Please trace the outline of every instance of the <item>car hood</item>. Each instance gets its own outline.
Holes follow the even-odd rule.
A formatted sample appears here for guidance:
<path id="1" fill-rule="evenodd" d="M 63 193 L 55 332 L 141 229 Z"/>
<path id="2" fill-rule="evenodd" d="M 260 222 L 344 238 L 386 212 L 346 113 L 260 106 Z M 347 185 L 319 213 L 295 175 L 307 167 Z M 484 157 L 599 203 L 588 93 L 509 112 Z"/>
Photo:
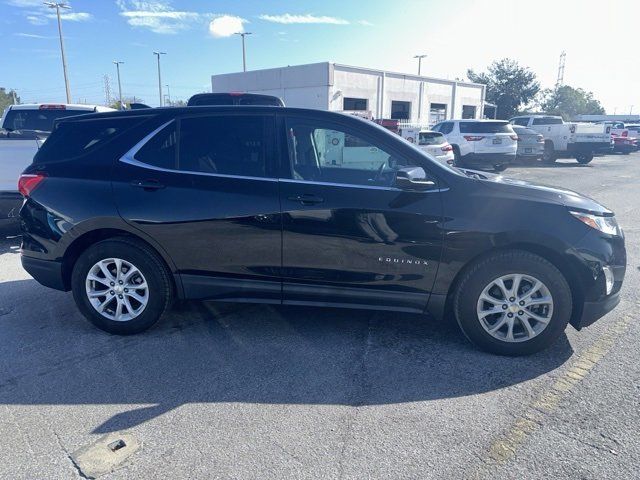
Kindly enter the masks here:
<path id="1" fill-rule="evenodd" d="M 486 183 L 489 187 L 502 190 L 506 194 L 516 196 L 520 198 L 540 201 L 562 205 L 568 208 L 608 216 L 614 214 L 611 210 L 592 199 L 586 196 L 571 190 L 542 184 L 537 184 L 490 173 L 473 171 L 467 171 L 476 175 L 477 179 Z"/>

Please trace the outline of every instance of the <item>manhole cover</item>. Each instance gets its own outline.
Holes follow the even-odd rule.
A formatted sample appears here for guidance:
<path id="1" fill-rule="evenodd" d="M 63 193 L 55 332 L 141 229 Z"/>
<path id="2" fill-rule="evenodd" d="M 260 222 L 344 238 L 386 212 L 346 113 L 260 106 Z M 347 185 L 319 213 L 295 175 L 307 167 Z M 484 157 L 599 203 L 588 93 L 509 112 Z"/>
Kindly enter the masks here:
<path id="1" fill-rule="evenodd" d="M 105 435 L 93 443 L 80 449 L 72 454 L 71 458 L 77 468 L 86 478 L 96 478 L 112 471 L 122 464 L 130 457 L 141 448 L 141 443 L 136 440 L 132 435 L 123 433 L 116 432 Z"/>

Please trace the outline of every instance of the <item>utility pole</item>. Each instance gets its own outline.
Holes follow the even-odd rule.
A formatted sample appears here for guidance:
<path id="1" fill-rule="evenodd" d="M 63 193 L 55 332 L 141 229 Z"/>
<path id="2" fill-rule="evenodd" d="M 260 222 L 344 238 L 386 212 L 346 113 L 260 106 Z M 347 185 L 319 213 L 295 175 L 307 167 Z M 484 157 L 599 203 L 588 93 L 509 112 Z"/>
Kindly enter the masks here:
<path id="1" fill-rule="evenodd" d="M 158 82 L 159 94 L 159 106 L 162 107 L 163 105 L 162 85 L 161 80 L 160 55 L 166 55 L 166 52 L 156 51 L 154 51 L 153 54 L 156 55 L 157 59 Z"/>
<path id="2" fill-rule="evenodd" d="M 422 75 L 421 74 L 421 63 L 422 59 L 427 57 L 429 55 L 423 54 L 419 54 L 421 55 L 416 55 L 412 58 L 417 58 L 418 60 L 418 76 Z"/>
<path id="3" fill-rule="evenodd" d="M 11 91 L 13 99 L 13 105 L 17 105 L 17 99 L 15 90 L 12 89 Z"/>
<path id="4" fill-rule="evenodd" d="M 242 48 L 243 68 L 243 72 L 246 72 L 246 59 L 245 40 L 245 36 L 250 35 L 253 33 L 251 32 L 237 32 L 236 35 L 240 35 L 242 39 Z"/>
<path id="5" fill-rule="evenodd" d="M 61 24 L 60 9 L 70 9 L 71 7 L 65 3 L 57 2 L 44 2 L 44 4 L 50 8 L 55 8 L 56 12 L 58 27 L 62 61 L 66 93 L 66 97 L 67 103 L 71 103 L 71 96 L 67 70 L 66 57 L 64 47 L 62 28 Z"/>
<path id="6" fill-rule="evenodd" d="M 167 103 L 171 106 L 170 88 L 171 87 L 167 84 L 166 83 L 167 93 Z"/>
<path id="7" fill-rule="evenodd" d="M 116 66 L 117 72 L 118 86 L 119 94 L 120 110 L 124 110 L 124 106 L 123 101 L 121 84 L 120 69 L 120 65 L 125 63 L 121 61 L 113 61 L 113 62 Z"/>
<path id="8" fill-rule="evenodd" d="M 562 51 L 560 55 L 558 70 L 557 83 L 556 81 L 555 89 L 557 90 L 563 85 L 564 81 L 565 62 L 566 56 L 566 52 Z"/>

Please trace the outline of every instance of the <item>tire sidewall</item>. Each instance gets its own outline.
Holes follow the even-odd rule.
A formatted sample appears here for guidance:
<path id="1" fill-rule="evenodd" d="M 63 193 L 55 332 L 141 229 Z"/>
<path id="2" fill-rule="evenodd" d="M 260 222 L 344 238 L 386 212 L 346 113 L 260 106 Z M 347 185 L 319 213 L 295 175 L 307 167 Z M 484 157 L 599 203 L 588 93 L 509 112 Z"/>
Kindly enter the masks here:
<path id="1" fill-rule="evenodd" d="M 463 281 L 458 290 L 455 300 L 455 311 L 458 322 L 465 335 L 475 344 L 491 352 L 506 355 L 524 355 L 536 352 L 552 344 L 562 333 L 565 329 L 571 316 L 572 306 L 572 300 L 569 287 L 561 273 L 552 265 L 540 257 L 526 253 L 522 255 L 514 253 L 494 257 L 491 261 L 480 262 L 481 268 L 475 268 Z M 553 315 L 547 327 L 539 334 L 532 339 L 522 342 L 504 342 L 497 339 L 484 330 L 477 315 L 477 302 L 481 293 L 487 285 L 500 276 L 519 273 L 533 276 L 543 282 L 549 290 L 553 300 Z"/>
<path id="2" fill-rule="evenodd" d="M 157 261 L 150 257 L 148 253 L 127 242 L 115 240 L 107 240 L 94 245 L 84 252 L 75 263 L 72 275 L 72 290 L 75 301 L 82 314 L 92 323 L 99 328 L 110 333 L 125 335 L 138 333 L 147 329 L 157 322 L 167 306 L 167 295 L 165 283 L 158 268 Z M 144 277 L 149 287 L 149 300 L 143 312 L 136 318 L 126 321 L 114 321 L 100 315 L 91 304 L 86 293 L 86 278 L 89 271 L 96 263 L 107 258 L 119 258 L 131 263 L 137 267 Z"/>

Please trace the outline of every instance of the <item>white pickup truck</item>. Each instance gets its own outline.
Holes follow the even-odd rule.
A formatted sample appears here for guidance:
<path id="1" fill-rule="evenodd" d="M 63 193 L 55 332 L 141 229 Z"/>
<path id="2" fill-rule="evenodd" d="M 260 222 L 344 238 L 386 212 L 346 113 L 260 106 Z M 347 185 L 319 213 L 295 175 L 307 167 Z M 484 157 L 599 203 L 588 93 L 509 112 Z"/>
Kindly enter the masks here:
<path id="1" fill-rule="evenodd" d="M 18 179 L 23 170 L 32 162 L 33 158 L 39 147 L 53 129 L 54 121 L 61 118 L 95 112 L 114 111 L 107 107 L 92 105 L 60 104 L 24 104 L 9 106 L 5 111 L 0 122 L 0 227 L 16 222 L 18 211 L 22 203 L 22 199 L 17 186 Z"/>
<path id="2" fill-rule="evenodd" d="M 546 115 L 527 115 L 510 118 L 511 124 L 529 128 L 544 136 L 545 146 L 543 161 L 552 163 L 558 158 L 575 158 L 579 163 L 586 164 L 592 160 L 595 154 L 605 154 L 610 152 L 612 148 L 611 127 L 606 125 L 583 123 L 567 123 L 563 121 L 562 117 Z"/>

